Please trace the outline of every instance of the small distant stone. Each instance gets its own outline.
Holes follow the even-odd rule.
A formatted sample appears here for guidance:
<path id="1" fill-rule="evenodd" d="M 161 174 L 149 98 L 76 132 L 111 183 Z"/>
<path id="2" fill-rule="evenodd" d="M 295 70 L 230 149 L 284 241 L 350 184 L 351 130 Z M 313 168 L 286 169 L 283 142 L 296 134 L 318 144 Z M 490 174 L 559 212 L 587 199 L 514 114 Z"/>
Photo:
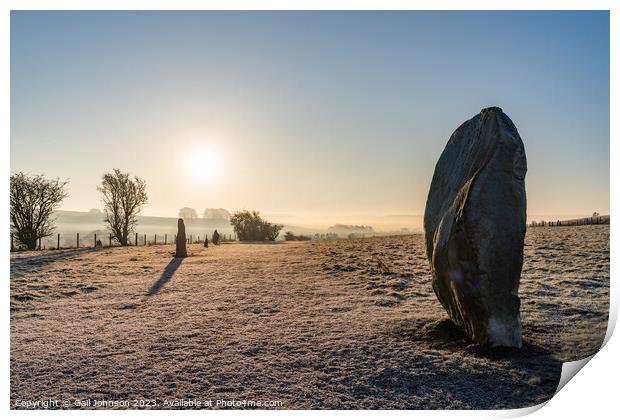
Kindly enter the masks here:
<path id="1" fill-rule="evenodd" d="M 175 257 L 179 258 L 183 258 L 187 257 L 186 237 L 185 228 L 183 219 L 179 218 L 178 221 L 178 230 L 176 240 L 176 248 Z"/>

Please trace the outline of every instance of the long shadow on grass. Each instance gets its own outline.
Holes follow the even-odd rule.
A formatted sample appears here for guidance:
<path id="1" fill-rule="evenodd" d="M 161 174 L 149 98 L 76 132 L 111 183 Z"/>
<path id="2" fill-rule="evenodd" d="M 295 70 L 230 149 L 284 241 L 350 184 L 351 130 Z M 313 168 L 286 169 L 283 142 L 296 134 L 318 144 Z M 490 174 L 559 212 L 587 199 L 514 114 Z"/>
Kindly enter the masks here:
<path id="1" fill-rule="evenodd" d="M 81 248 L 56 251 L 41 251 L 38 255 L 20 256 L 14 256 L 10 262 L 10 272 L 15 273 L 26 269 L 28 270 L 42 268 L 45 266 L 61 261 L 92 252 L 96 252 L 101 250 L 101 248 Z"/>
<path id="2" fill-rule="evenodd" d="M 522 408 L 542 403 L 552 397 L 558 385 L 562 364 L 548 349 L 526 338 L 522 349 L 495 348 L 490 349 L 470 343 L 451 321 L 409 319 L 386 326 L 385 330 L 368 330 L 369 338 L 331 343 L 328 339 L 309 352 L 289 345 L 285 351 L 290 352 L 279 367 L 287 371 L 289 377 L 299 372 L 300 368 L 312 371 L 318 398 L 308 397 L 302 402 L 304 408 L 355 409 L 494 409 Z"/>
<path id="3" fill-rule="evenodd" d="M 457 403 L 454 408 L 464 408 L 458 405 L 477 409 L 510 408 L 522 408 L 546 401 L 554 395 L 560 378 L 562 362 L 555 356 L 551 350 L 538 343 L 532 341 L 525 335 L 522 349 L 506 348 L 490 348 L 472 344 L 454 325 L 450 320 L 445 319 L 434 322 L 426 322 L 419 320 L 409 323 L 403 323 L 391 331 L 392 338 L 398 341 L 405 340 L 424 349 L 433 351 L 448 357 L 455 357 L 454 362 L 448 365 L 442 358 L 430 358 L 422 356 L 416 363 L 408 367 L 409 360 L 398 361 L 401 368 L 384 378 L 380 375 L 374 379 L 376 385 L 385 386 L 392 380 L 402 386 L 394 388 L 416 394 L 422 386 L 431 389 L 440 390 L 454 398 Z M 425 368 L 420 373 L 419 364 Z M 399 391 L 392 391 L 395 398 Z"/>
<path id="4" fill-rule="evenodd" d="M 174 257 L 168 264 L 165 268 L 161 276 L 151 287 L 147 293 L 147 296 L 151 296 L 156 295 L 165 284 L 170 281 L 176 271 L 181 264 L 183 260 L 183 258 Z"/>

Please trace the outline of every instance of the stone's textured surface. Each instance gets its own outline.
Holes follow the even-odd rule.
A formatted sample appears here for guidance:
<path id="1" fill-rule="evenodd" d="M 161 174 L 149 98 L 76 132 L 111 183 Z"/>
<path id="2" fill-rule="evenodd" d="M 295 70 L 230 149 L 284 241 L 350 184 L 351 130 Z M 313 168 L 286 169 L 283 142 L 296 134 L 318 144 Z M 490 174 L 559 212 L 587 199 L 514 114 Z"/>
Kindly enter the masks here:
<path id="1" fill-rule="evenodd" d="M 178 219 L 178 232 L 176 238 L 176 250 L 175 257 L 179 257 L 182 258 L 187 257 L 187 251 L 186 242 L 187 242 L 186 238 L 185 227 L 183 219 Z"/>
<path id="2" fill-rule="evenodd" d="M 526 226 L 526 198 L 524 181 L 527 167 L 523 143 L 514 124 L 498 107 L 483 109 L 479 114 L 464 123 L 453 133 L 436 165 L 425 209 L 424 224 L 427 255 L 431 263 L 434 292 L 452 320 L 476 342 L 493 346 L 522 347 L 518 291 L 523 259 L 523 249 Z"/>

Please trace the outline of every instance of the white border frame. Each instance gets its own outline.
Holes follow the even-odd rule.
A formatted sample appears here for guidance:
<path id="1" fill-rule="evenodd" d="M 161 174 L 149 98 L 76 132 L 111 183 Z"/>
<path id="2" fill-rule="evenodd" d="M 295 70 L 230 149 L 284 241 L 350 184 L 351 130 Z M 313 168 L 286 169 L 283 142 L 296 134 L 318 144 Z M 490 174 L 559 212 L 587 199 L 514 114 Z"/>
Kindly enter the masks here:
<path id="1" fill-rule="evenodd" d="M 618 2 L 598 0 L 566 0 L 562 2 L 551 0 L 508 0 L 500 1 L 476 0 L 465 2 L 455 0 L 433 1 L 419 1 L 390 0 L 378 1 L 360 0 L 356 1 L 338 0 L 267 0 L 259 1 L 245 0 L 215 1 L 181 0 L 172 1 L 162 0 L 115 0 L 101 1 L 58 0 L 54 2 L 41 0 L 7 0 L 2 2 L 0 51 L 4 64 L 0 70 L 2 76 L 0 90 L 2 100 L 0 160 L 5 171 L 0 180 L 0 200 L 7 221 L 9 209 L 8 198 L 10 163 L 10 10 L 275 10 L 455 10 L 610 10 L 610 116 L 618 115 L 618 92 L 620 24 Z M 320 416 L 362 419 L 387 415 L 404 419 L 419 416 L 425 418 L 499 418 L 520 416 L 535 411 L 534 417 L 557 417 L 582 418 L 586 415 L 593 418 L 606 418 L 616 411 L 618 363 L 614 355 L 620 348 L 617 338 L 612 337 L 618 313 L 618 299 L 616 275 L 618 228 L 614 220 L 611 225 L 611 264 L 610 268 L 611 288 L 610 320 L 603 350 L 593 357 L 587 368 L 547 403 L 544 410 L 536 411 L 544 405 L 524 409 L 500 411 L 332 411 L 321 412 Z M 3 240 L 0 250 L 5 257 L 2 261 L 4 297 L 1 301 L 3 318 L 1 375 L 3 408 L 9 410 L 10 327 L 9 304 L 10 289 L 9 272 L 9 242 Z M 618 189 L 619 167 L 613 165 L 614 157 L 618 157 L 618 121 L 610 117 L 610 213 L 614 218 L 620 202 L 620 193 Z M 164 412 L 123 411 L 115 412 L 118 416 L 168 418 L 172 415 L 201 416 L 206 414 L 199 410 L 180 412 Z M 250 414 L 254 417 L 294 417 L 306 419 L 316 416 L 316 411 L 255 411 Z M 9 415 L 17 417 L 62 416 L 80 416 L 87 412 L 76 410 L 61 412 L 27 411 L 10 410 Z M 225 417 L 238 417 L 249 414 L 243 410 L 207 414 Z M 87 411 L 88 415 L 101 418 L 110 416 L 111 411 Z M 6 239 L 9 235 L 9 227 L 7 222 L 0 225 L 0 235 Z"/>

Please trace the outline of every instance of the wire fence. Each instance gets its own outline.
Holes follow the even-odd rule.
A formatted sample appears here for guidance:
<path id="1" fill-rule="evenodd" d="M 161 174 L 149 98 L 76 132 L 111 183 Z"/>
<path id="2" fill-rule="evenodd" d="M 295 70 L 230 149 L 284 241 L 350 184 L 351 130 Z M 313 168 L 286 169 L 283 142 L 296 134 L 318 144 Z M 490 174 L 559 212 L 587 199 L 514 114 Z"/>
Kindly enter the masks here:
<path id="1" fill-rule="evenodd" d="M 530 223 L 529 227 L 551 227 L 572 226 L 589 225 L 610 224 L 610 215 L 604 215 L 602 216 L 597 216 L 582 218 L 566 220 L 546 221 L 534 221 Z"/>
<path id="2" fill-rule="evenodd" d="M 77 232 L 74 234 L 62 234 L 58 233 L 54 235 L 39 239 L 36 249 L 41 250 L 76 249 L 81 248 L 110 247 L 121 246 L 120 242 L 108 233 L 81 233 Z M 150 234 L 134 233 L 128 236 L 128 246 L 144 246 L 167 245 L 176 244 L 176 234 Z M 203 244 L 208 235 L 204 234 L 186 234 L 186 242 L 189 244 Z M 11 252 L 18 251 L 27 249 L 24 245 L 20 244 L 14 234 L 11 234 Z M 228 233 L 222 233 L 220 236 L 220 242 L 233 242 L 237 240 L 236 234 Z M 212 242 L 212 236 L 208 238 L 209 245 Z"/>

